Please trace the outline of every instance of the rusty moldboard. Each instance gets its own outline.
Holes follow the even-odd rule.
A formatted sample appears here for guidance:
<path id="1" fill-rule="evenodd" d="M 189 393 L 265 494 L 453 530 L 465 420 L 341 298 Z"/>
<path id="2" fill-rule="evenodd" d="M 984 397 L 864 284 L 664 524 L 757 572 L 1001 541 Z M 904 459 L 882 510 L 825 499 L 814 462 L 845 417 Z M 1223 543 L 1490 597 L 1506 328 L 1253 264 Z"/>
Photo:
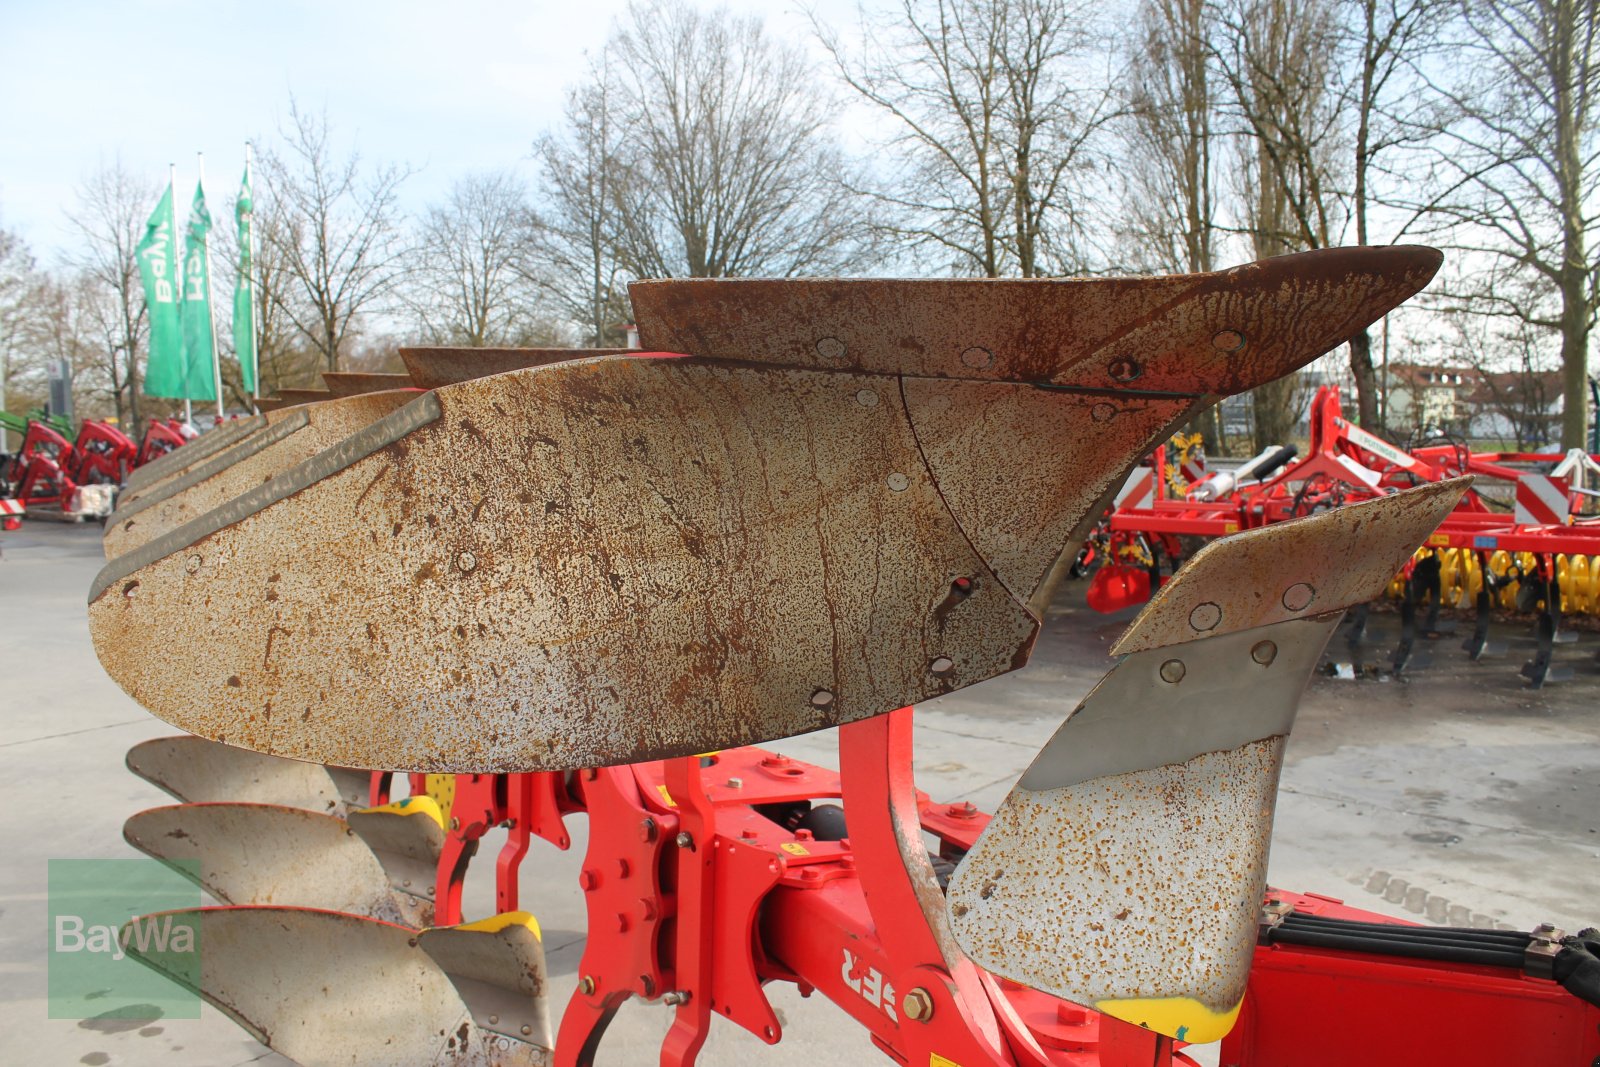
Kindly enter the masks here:
<path id="1" fill-rule="evenodd" d="M 628 349 L 500 348 L 434 347 L 409 346 L 400 348 L 400 354 L 409 371 L 411 381 L 419 387 L 430 389 L 500 373 L 606 355 L 625 354 Z"/>

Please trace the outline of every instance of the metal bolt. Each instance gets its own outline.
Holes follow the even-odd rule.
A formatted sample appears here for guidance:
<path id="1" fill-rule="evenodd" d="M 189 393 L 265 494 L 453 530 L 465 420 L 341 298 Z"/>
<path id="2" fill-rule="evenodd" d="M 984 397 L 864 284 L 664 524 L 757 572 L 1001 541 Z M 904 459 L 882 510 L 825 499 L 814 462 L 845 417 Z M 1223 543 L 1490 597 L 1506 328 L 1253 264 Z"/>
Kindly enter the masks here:
<path id="1" fill-rule="evenodd" d="M 593 891 L 599 884 L 599 877 L 598 873 L 590 869 L 585 869 L 580 872 L 579 882 L 582 889 L 586 892 Z"/>
<path id="2" fill-rule="evenodd" d="M 915 987 L 905 994 L 902 1000 L 902 1007 L 905 1015 L 910 1021 L 925 1022 L 932 1018 L 934 1010 L 934 1003 L 928 991 L 921 987 Z"/>
<path id="3" fill-rule="evenodd" d="M 834 693 L 826 689 L 818 689 L 811 695 L 810 702 L 813 707 L 820 709 L 825 709 L 831 706 L 835 699 Z"/>
<path id="4" fill-rule="evenodd" d="M 202 558 L 199 554 L 189 555 L 186 561 L 186 569 L 189 574 L 195 574 L 200 568 L 202 564 Z"/>
<path id="5" fill-rule="evenodd" d="M 617 862 L 618 873 L 620 878 L 627 878 L 631 870 L 629 863 L 626 859 L 619 859 Z"/>
<path id="6" fill-rule="evenodd" d="M 464 573 L 469 573 L 474 570 L 477 564 L 476 556 L 471 551 L 463 551 L 458 554 L 456 561 L 457 567 Z"/>
<path id="7" fill-rule="evenodd" d="M 1282 601 L 1284 607 L 1293 612 L 1302 611 L 1310 605 L 1315 596 L 1315 588 L 1304 582 L 1291 585 L 1283 594 Z"/>
<path id="8" fill-rule="evenodd" d="M 909 478 L 904 474 L 900 472 L 894 472 L 886 477 L 886 483 L 891 490 L 895 492 L 901 492 L 907 489 L 910 483 Z"/>
<path id="9" fill-rule="evenodd" d="M 460 827 L 460 822 L 458 818 L 451 817 L 449 827 L 451 831 L 457 831 Z"/>
<path id="10" fill-rule="evenodd" d="M 1113 404 L 1101 402 L 1094 405 L 1091 409 L 1091 417 L 1094 422 L 1101 423 L 1107 422 L 1117 414 L 1117 410 Z"/>
<path id="11" fill-rule="evenodd" d="M 1122 383 L 1130 382 L 1138 378 L 1142 373 L 1142 367 L 1135 359 L 1124 357 L 1112 361 L 1107 368 L 1109 376 L 1115 381 Z"/>
<path id="12" fill-rule="evenodd" d="M 875 408 L 879 404 L 879 399 L 877 393 L 869 389 L 861 389 L 856 394 L 855 398 L 858 404 L 864 408 L 869 409 Z"/>
<path id="13" fill-rule="evenodd" d="M 961 355 L 961 362 L 968 368 L 981 370 L 991 366 L 994 358 L 991 351 L 983 347 L 973 346 L 963 351 Z"/>
<path id="14" fill-rule="evenodd" d="M 656 840 L 658 833 L 658 827 L 656 822 L 653 818 L 647 817 L 640 823 L 640 834 L 641 840 L 645 843 L 651 843 Z"/>
<path id="15" fill-rule="evenodd" d="M 732 789 L 741 789 L 743 784 L 742 778 L 736 777 L 731 777 L 727 779 L 727 786 Z"/>
<path id="16" fill-rule="evenodd" d="M 499 1018 L 497 1014 L 491 1014 L 488 1018 L 489 1024 L 498 1024 Z"/>
<path id="17" fill-rule="evenodd" d="M 1238 351 L 1245 343 L 1244 335 L 1236 330 L 1228 329 L 1217 332 L 1212 339 L 1213 347 L 1221 351 L 1228 352 Z"/>
<path id="18" fill-rule="evenodd" d="M 646 998 L 650 998 L 654 996 L 656 991 L 656 986 L 653 978 L 649 975 L 641 975 L 639 979 L 641 990 Z"/>
<path id="19" fill-rule="evenodd" d="M 1253 661 L 1262 666 L 1268 666 L 1274 661 L 1277 653 L 1277 646 L 1271 640 L 1263 640 L 1252 647 L 1251 654 Z"/>
<path id="20" fill-rule="evenodd" d="M 532 1031 L 531 1025 L 525 1024 L 520 1027 L 520 1033 L 525 1036 L 531 1035 Z"/>
<path id="21" fill-rule="evenodd" d="M 690 1001 L 692 995 L 690 991 L 684 990 L 674 990 L 664 994 L 662 998 L 663 1003 L 670 1006 L 676 1006 L 686 1004 Z"/>
<path id="22" fill-rule="evenodd" d="M 641 917 L 643 921 L 648 922 L 654 921 L 657 916 L 656 904 L 649 898 L 639 898 Z"/>
<path id="23" fill-rule="evenodd" d="M 1181 682 L 1186 673 L 1186 666 L 1180 659 L 1169 659 L 1160 666 L 1160 676 L 1166 683 L 1175 684 Z"/>
<path id="24" fill-rule="evenodd" d="M 675 844 L 680 848 L 692 850 L 696 847 L 693 836 L 687 832 L 680 832 L 675 839 Z"/>
<path id="25" fill-rule="evenodd" d="M 1219 606 L 1212 602 L 1203 602 L 1191 611 L 1189 618 L 1189 625 L 1198 632 L 1204 632 L 1212 630 L 1221 622 L 1222 612 Z"/>
<path id="26" fill-rule="evenodd" d="M 965 801 L 958 804 L 951 803 L 947 808 L 947 815 L 954 818 L 969 819 L 975 818 L 978 813 L 976 805 L 969 801 Z"/>
<path id="27" fill-rule="evenodd" d="M 133 598 L 140 583 L 137 581 L 131 581 L 124 586 L 122 594 L 125 598 Z"/>
<path id="28" fill-rule="evenodd" d="M 825 359 L 834 360 L 843 358 L 847 350 L 845 343 L 841 340 L 831 336 L 820 338 L 815 347 L 816 352 Z"/>
<path id="29" fill-rule="evenodd" d="M 592 995 L 595 991 L 597 984 L 593 977 L 585 975 L 581 977 L 578 986 L 579 991 L 585 995 Z"/>
<path id="30" fill-rule="evenodd" d="M 623 913 L 616 913 L 615 918 L 616 928 L 619 933 L 624 933 L 628 930 L 629 924 L 627 916 Z"/>
<path id="31" fill-rule="evenodd" d="M 930 669 L 933 674 L 941 677 L 951 673 L 954 667 L 953 660 L 948 657 L 941 656 L 934 659 L 930 665 Z"/>

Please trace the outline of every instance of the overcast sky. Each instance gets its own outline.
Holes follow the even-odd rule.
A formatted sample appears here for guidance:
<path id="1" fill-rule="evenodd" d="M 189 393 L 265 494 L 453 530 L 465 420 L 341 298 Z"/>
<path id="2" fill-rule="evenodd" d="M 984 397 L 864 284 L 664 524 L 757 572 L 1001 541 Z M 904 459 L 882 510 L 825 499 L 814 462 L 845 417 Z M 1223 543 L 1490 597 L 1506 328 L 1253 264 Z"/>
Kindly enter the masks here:
<path id="1" fill-rule="evenodd" d="M 46 263 L 71 242 L 63 217 L 75 187 L 100 161 L 118 157 L 132 170 L 162 181 L 171 162 L 178 165 L 180 202 L 186 202 L 196 174 L 196 152 L 205 152 L 207 190 L 214 217 L 225 217 L 242 169 L 245 140 L 271 138 L 285 117 L 290 93 L 311 109 L 325 106 L 341 147 L 355 141 L 368 160 L 406 162 L 419 169 L 404 191 L 412 210 L 436 198 L 463 172 L 524 164 L 535 135 L 559 120 L 564 90 L 582 76 L 588 56 L 599 49 L 627 0 L 321 0 L 0 0 L 0 225 L 19 231 Z M 854 25 L 856 0 L 727 0 L 724 7 L 763 15 L 772 34 L 813 47 L 804 6 L 836 24 Z"/>

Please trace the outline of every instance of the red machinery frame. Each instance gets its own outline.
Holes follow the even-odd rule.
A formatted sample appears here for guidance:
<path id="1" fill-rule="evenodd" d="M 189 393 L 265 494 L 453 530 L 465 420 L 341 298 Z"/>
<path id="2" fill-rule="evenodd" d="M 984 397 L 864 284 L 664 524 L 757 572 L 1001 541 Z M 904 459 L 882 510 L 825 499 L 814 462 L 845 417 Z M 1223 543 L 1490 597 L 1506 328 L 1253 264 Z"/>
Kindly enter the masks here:
<path id="1" fill-rule="evenodd" d="M 716 1017 L 738 1025 L 770 1044 L 782 1039 L 782 1026 L 762 987 L 773 981 L 793 982 L 805 996 L 819 991 L 864 1027 L 872 1044 L 893 1062 L 933 1067 L 1006 1064 L 1024 1067 L 1140 1067 L 1193 1064 L 1178 1042 L 987 974 L 968 961 L 951 942 L 943 917 L 944 900 L 923 840 L 930 834 L 944 859 L 958 858 L 975 842 L 990 818 L 970 803 L 935 803 L 912 783 L 912 710 L 905 709 L 841 728 L 838 773 L 753 746 L 706 756 L 576 772 L 457 776 L 435 897 L 440 925 L 458 922 L 466 864 L 489 827 L 507 824 L 511 834 L 496 862 L 497 907 L 504 912 L 518 905 L 517 869 L 534 835 L 567 848 L 564 815 L 583 811 L 592 825 L 580 876 L 589 930 L 576 991 L 562 1016 L 553 1062 L 561 1067 L 593 1064 L 608 1023 L 629 997 L 663 1001 L 676 1009 L 659 1058 L 664 1067 L 692 1065 Z M 1272 944 L 1257 950 L 1241 1022 L 1221 1046 L 1224 1065 L 1418 1064 L 1584 1063 L 1600 1053 L 1600 1012 L 1549 980 L 1499 968 Z M 839 799 L 849 815 L 848 836 L 829 841 L 774 820 L 776 810 Z M 1285 911 L 1406 926 L 1324 897 L 1273 892 L 1264 916 Z M 373 801 L 388 799 L 388 775 L 373 782 Z"/>

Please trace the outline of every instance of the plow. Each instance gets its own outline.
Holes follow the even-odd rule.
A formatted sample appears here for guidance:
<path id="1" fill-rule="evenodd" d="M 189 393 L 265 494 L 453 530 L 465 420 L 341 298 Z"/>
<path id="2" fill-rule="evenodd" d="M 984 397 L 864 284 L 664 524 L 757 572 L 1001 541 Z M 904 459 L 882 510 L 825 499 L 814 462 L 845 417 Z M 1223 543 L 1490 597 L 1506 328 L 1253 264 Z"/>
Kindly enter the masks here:
<path id="1" fill-rule="evenodd" d="M 176 421 L 152 418 L 141 440 L 137 443 L 110 422 L 84 419 L 75 433 L 63 421 L 37 413 L 25 420 L 7 414 L 0 426 L 23 437 L 17 452 L 0 456 L 0 516 L 5 516 L 5 529 L 13 529 L 24 514 L 74 520 L 108 515 L 116 492 L 136 468 L 153 463 L 185 443 L 186 438 Z"/>
<path id="2" fill-rule="evenodd" d="M 1372 486 L 1369 495 L 1228 531 L 1154 583 L 1100 683 L 1073 709 L 995 810 L 919 791 L 912 772 L 915 705 L 1024 667 L 1052 594 L 1132 468 L 1200 408 L 1301 367 L 1425 287 L 1440 263 L 1432 249 L 1398 247 L 1307 252 L 1208 275 L 1084 281 L 676 281 L 632 285 L 641 351 L 409 349 L 407 379 L 329 381 L 330 393 L 239 422 L 136 472 L 105 529 L 106 564 L 89 593 L 90 630 L 103 667 L 137 702 L 186 733 L 135 745 L 127 766 L 178 802 L 132 815 L 123 831 L 131 846 L 191 873 L 217 905 L 167 915 L 199 930 L 199 974 L 156 949 L 129 953 L 196 990 L 266 1045 L 303 1064 L 594 1064 L 616 1012 L 635 998 L 671 1008 L 660 1063 L 694 1064 L 714 1027 L 738 1027 L 773 1045 L 785 1036 L 766 989 L 782 982 L 835 1003 L 862 1031 L 862 1053 L 916 1066 L 1193 1064 L 1190 1046 L 1220 1041 L 1223 1064 L 1592 1063 L 1600 1053 L 1600 938 L 1593 932 L 1420 927 L 1266 884 L 1276 787 L 1300 694 L 1345 612 L 1380 596 L 1471 499 L 1473 470 Z M 576 992 L 557 1012 L 526 867 L 541 849 L 569 850 L 573 818 L 589 827 L 579 881 L 588 921 Z M 462 888 L 488 833 L 501 828 L 493 916 L 465 915 Z M 835 728 L 837 769 L 783 756 L 773 742 Z"/>
<path id="3" fill-rule="evenodd" d="M 1572 667 L 1556 663 L 1556 648 L 1577 636 L 1562 626 L 1565 617 L 1600 614 L 1600 517 L 1594 503 L 1600 495 L 1600 458 L 1575 449 L 1566 453 L 1482 453 L 1456 440 L 1405 450 L 1352 423 L 1343 413 L 1337 386 L 1321 386 L 1310 404 L 1308 449 L 1303 457 L 1292 447 L 1271 448 L 1230 471 L 1206 472 L 1197 437 L 1180 435 L 1151 452 L 1106 512 L 1077 568 L 1080 575 L 1094 569 L 1089 603 L 1108 613 L 1137 604 L 1183 563 L 1188 544 L 1285 521 L 1408 488 L 1470 475 L 1475 482 L 1384 591 L 1399 607 L 1401 637 L 1383 667 L 1396 673 L 1406 670 L 1419 641 L 1454 633 L 1455 620 L 1440 621 L 1443 608 L 1469 614 L 1472 630 L 1460 646 L 1471 661 L 1505 653 L 1505 644 L 1490 639 L 1495 611 L 1531 615 L 1536 638 L 1533 657 L 1520 667 L 1532 688 L 1572 676 Z M 1360 660 L 1368 613 L 1364 604 L 1352 612 L 1346 636 L 1352 660 Z"/>

